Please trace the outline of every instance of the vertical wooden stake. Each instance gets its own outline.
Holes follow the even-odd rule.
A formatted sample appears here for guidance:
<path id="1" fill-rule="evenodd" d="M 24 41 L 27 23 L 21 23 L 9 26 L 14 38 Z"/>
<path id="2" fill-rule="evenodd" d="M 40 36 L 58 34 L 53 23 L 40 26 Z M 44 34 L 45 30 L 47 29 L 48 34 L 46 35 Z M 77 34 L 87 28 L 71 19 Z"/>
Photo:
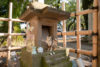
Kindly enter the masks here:
<path id="1" fill-rule="evenodd" d="M 96 10 L 94 10 L 93 17 L 93 33 L 96 34 L 97 32 L 97 28 L 98 16 L 98 11 Z M 93 53 L 93 57 L 96 57 L 97 55 L 97 35 L 94 36 L 94 34 L 92 38 L 93 40 L 93 51 L 92 49 Z M 94 65 L 91 67 L 97 67 L 97 59 L 93 59 L 92 61 L 92 65 Z M 98 6 L 98 0 L 94 0 L 94 4 L 93 2 L 95 8 L 96 7 Z"/>
<path id="2" fill-rule="evenodd" d="M 81 36 L 78 34 L 77 35 L 77 50 L 80 50 L 81 48 Z M 78 16 L 76 17 L 77 23 L 77 32 L 79 32 L 81 30 L 80 21 L 80 16 Z M 77 6 L 76 11 L 79 12 L 80 10 L 80 0 L 77 0 L 77 3 L 76 8 Z M 80 55 L 81 54 L 77 53 L 77 57 L 80 57 Z"/>
<path id="3" fill-rule="evenodd" d="M 12 21 L 11 20 L 9 21 L 8 30 L 8 34 L 9 32 L 8 39 L 8 50 L 9 48 L 8 53 L 8 67 L 11 67 L 9 65 L 10 57 L 10 53 L 11 43 L 11 39 L 12 27 Z M 13 6 L 12 2 L 10 2 L 9 9 L 9 19 L 11 19 L 12 19 L 12 6 Z"/>
<path id="4" fill-rule="evenodd" d="M 63 35 L 63 47 L 66 48 L 66 35 Z M 66 32 L 66 20 L 61 21 L 63 22 L 63 32 Z M 62 10 L 65 11 L 65 2 L 63 0 L 62 5 Z"/>
<path id="5" fill-rule="evenodd" d="M 97 65 L 98 63 L 97 67 L 100 67 L 100 0 L 98 0 L 98 9 L 99 7 L 98 12 L 98 37 L 97 50 L 97 57 L 98 55 L 97 61 Z"/>

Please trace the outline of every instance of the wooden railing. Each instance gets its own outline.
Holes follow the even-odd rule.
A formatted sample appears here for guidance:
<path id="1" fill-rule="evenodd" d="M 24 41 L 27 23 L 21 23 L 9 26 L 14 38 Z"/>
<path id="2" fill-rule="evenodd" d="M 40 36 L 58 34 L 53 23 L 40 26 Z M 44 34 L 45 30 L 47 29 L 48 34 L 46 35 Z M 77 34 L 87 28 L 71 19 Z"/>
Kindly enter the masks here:
<path id="1" fill-rule="evenodd" d="M 14 50 L 18 50 L 23 48 L 24 47 L 26 46 L 20 47 L 11 47 L 11 40 L 12 36 L 17 36 L 21 35 L 22 36 L 27 34 L 23 33 L 12 33 L 12 22 L 25 22 L 19 19 L 13 19 L 12 16 L 13 3 L 11 2 L 10 1 L 9 8 L 9 18 L 4 18 L 0 17 L 0 21 L 8 21 L 8 33 L 0 33 L 0 36 L 8 36 L 7 41 L 7 48 L 0 48 L 0 52 L 4 51 L 2 52 L 7 51 L 8 53 L 8 64 L 9 64 L 10 56 L 11 51 Z M 7 66 L 10 67 L 9 65 Z"/>
<path id="2" fill-rule="evenodd" d="M 63 47 L 67 48 L 66 47 L 66 40 L 65 36 L 74 35 L 72 36 L 77 36 L 77 40 L 76 38 L 77 42 L 77 49 L 70 49 L 70 52 L 78 53 L 77 54 L 78 59 L 80 57 L 80 53 L 81 54 L 89 55 L 93 57 L 92 62 L 92 67 L 97 67 L 97 57 L 96 59 L 97 55 L 97 38 L 98 34 L 97 36 L 98 32 L 97 30 L 98 26 L 97 23 L 98 25 L 98 0 L 94 0 L 93 5 L 93 7 L 89 9 L 81 11 L 80 10 L 80 0 L 76 0 L 77 2 L 76 13 L 71 13 L 70 16 L 71 17 L 75 16 L 76 18 L 76 22 L 77 20 L 76 27 L 77 25 L 76 31 L 67 32 L 65 31 L 66 29 L 65 25 L 67 24 L 65 23 L 63 23 L 63 32 L 58 32 L 57 35 L 62 35 L 63 37 L 63 44 L 65 44 Z M 81 27 L 80 24 L 81 23 L 80 20 L 80 15 L 83 15 L 88 14 L 91 13 L 93 14 L 93 27 L 92 25 L 93 30 L 88 30 L 82 31 L 80 27 Z M 92 51 L 89 51 L 81 50 L 81 39 L 80 35 L 91 35 L 92 37 L 92 42 L 93 40 L 92 44 L 93 42 L 93 47 Z M 64 8 L 64 3 L 62 3 L 63 5 L 62 7 Z"/>

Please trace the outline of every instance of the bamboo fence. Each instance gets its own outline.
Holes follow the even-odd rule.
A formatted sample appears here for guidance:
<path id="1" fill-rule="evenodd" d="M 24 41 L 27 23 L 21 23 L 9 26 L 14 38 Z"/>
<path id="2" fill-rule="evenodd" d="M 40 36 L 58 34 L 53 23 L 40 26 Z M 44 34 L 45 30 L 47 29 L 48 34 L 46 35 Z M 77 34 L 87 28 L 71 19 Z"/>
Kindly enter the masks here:
<path id="1" fill-rule="evenodd" d="M 70 53 L 71 52 L 77 53 L 77 57 L 80 57 L 80 54 L 88 55 L 93 57 L 92 62 L 92 67 L 97 67 L 97 57 L 96 59 L 97 55 L 97 42 L 98 44 L 97 38 L 98 36 L 97 35 L 98 31 L 97 30 L 98 16 L 98 9 L 95 9 L 95 7 L 98 7 L 98 0 L 94 0 L 93 6 L 94 8 L 93 9 L 89 9 L 82 11 L 80 11 L 80 0 L 77 0 L 77 6 L 76 13 L 72 13 L 71 12 L 70 17 L 76 16 L 77 20 L 77 27 L 76 31 L 66 32 L 66 24 L 65 20 L 61 22 L 63 22 L 63 32 L 58 32 L 57 35 L 63 35 L 63 45 L 66 49 L 66 36 L 73 35 L 73 36 L 77 36 L 77 50 L 75 49 L 70 49 Z M 12 16 L 12 10 L 13 6 L 12 2 L 10 2 L 9 9 L 9 18 L 0 18 L 0 21 L 8 21 L 9 24 L 8 25 L 9 29 L 8 27 L 8 33 L 0 33 L 0 36 L 8 36 L 7 43 L 8 41 L 8 47 L 6 48 L 0 48 L 0 52 L 3 51 L 8 51 L 8 62 L 10 59 L 10 52 L 13 50 L 17 50 L 22 48 L 24 47 L 11 47 L 11 38 L 12 36 L 27 35 L 24 33 L 12 33 L 12 22 L 15 22 L 13 21 L 18 22 L 26 22 L 19 19 L 13 19 Z M 88 13 L 93 13 L 93 30 L 89 30 L 81 31 L 80 28 L 81 30 L 80 25 L 80 15 L 90 14 Z M 81 39 L 80 35 L 92 35 L 93 45 L 93 50 L 91 51 L 81 50 L 81 43 L 80 39 Z M 65 10 L 65 5 L 64 7 L 65 3 L 64 1 L 62 4 L 62 10 Z"/>
<path id="2" fill-rule="evenodd" d="M 66 32 L 66 20 L 64 20 L 62 21 L 63 25 L 63 32 Z M 63 46 L 66 47 L 66 35 L 63 35 Z M 63 0 L 62 5 L 62 10 L 65 11 L 65 2 Z"/>
<path id="3" fill-rule="evenodd" d="M 64 45 L 66 41 L 64 37 L 66 36 L 64 35 L 69 36 L 67 35 L 72 35 L 77 36 L 77 50 L 75 49 L 70 49 L 70 52 L 78 53 L 77 54 L 78 59 L 81 55 L 79 54 L 82 54 L 92 56 L 92 67 L 98 67 L 97 63 L 97 59 L 99 61 L 97 58 L 97 42 L 98 44 L 97 40 L 98 34 L 97 36 L 98 30 L 97 32 L 98 28 L 97 30 L 98 26 L 97 23 L 98 25 L 98 7 L 97 9 L 98 5 L 98 0 L 94 0 L 93 4 L 93 8 L 82 11 L 80 11 L 80 0 L 76 0 L 77 3 L 76 8 L 76 13 L 72 13 L 71 12 L 70 17 L 76 16 L 77 25 L 76 23 L 77 27 L 76 31 L 66 32 L 64 32 L 64 31 L 65 26 L 63 22 L 63 32 L 58 32 L 57 35 L 63 35 L 63 40 L 64 44 L 63 42 Z M 93 14 L 93 27 L 92 25 L 93 29 L 94 30 L 89 30 L 81 31 L 80 24 L 80 15 L 83 15 L 88 14 L 91 13 Z M 79 35 L 92 35 L 92 42 L 93 40 L 92 44 L 93 42 L 93 47 L 92 51 L 81 50 L 81 36 Z M 67 47 L 65 45 L 62 47 Z M 64 3 L 63 6 L 61 7 L 64 7 Z"/>
<path id="4" fill-rule="evenodd" d="M 9 7 L 9 18 L 0 18 L 0 21 L 8 21 L 8 33 L 0 33 L 0 36 L 8 36 L 7 41 L 7 48 L 0 48 L 0 52 L 5 51 L 9 52 L 8 53 L 8 67 L 10 67 L 9 64 L 10 58 L 10 54 L 12 50 L 18 50 L 24 48 L 22 47 L 11 47 L 11 42 L 12 36 L 15 36 L 22 35 L 22 36 L 27 34 L 23 33 L 12 33 L 12 22 L 25 22 L 19 19 L 14 19 L 12 18 L 13 4 L 14 3 L 10 2 Z"/>

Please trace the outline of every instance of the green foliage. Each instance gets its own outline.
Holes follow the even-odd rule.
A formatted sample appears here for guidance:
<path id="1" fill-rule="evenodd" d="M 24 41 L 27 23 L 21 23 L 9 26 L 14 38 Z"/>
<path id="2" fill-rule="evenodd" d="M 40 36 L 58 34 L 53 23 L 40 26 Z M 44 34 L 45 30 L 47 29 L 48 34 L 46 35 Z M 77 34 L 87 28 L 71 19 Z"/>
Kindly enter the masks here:
<path id="1" fill-rule="evenodd" d="M 26 9 L 27 4 L 29 3 L 29 0 L 0 0 L 0 15 L 1 17 L 8 17 L 8 12 L 9 12 L 9 2 L 11 2 L 12 1 L 13 2 L 13 18 L 17 18 L 21 16 L 22 12 L 24 12 L 25 9 Z M 0 23 L 0 25 L 2 24 L 2 26 L 0 26 L 1 28 L 3 28 L 3 30 L 2 29 L 0 29 L 0 32 L 2 31 L 2 32 L 7 32 L 8 29 L 7 29 L 8 28 L 8 23 L 2 22 L 2 23 Z M 17 32 L 17 31 L 19 32 L 18 30 L 20 30 L 20 23 L 13 23 L 13 25 L 17 27 L 18 28 L 13 30 L 15 32 Z M 5 29 L 6 28 L 6 29 Z M 6 31 L 5 31 L 6 30 Z"/>
<path id="2" fill-rule="evenodd" d="M 29 0 L 12 0 L 13 4 L 13 18 L 19 18 L 26 8 L 27 4 L 28 6 Z M 21 32 L 20 25 L 20 23 L 14 22 L 13 25 L 13 30 L 15 31 L 12 31 L 18 33 Z"/>
<path id="3" fill-rule="evenodd" d="M 82 0 L 82 6 L 83 10 L 85 10 L 93 6 L 93 0 Z M 86 28 L 88 31 L 88 15 L 84 15 L 84 19 Z"/>
<path id="4" fill-rule="evenodd" d="M 76 23 L 76 17 L 71 17 L 67 20 L 66 25 L 66 29 L 69 31 L 76 30 L 76 25 L 77 21 Z M 66 11 L 71 13 L 74 12 L 75 14 L 76 10 L 76 0 L 68 0 L 68 4 L 67 2 L 65 6 L 66 7 Z M 80 16 L 81 26 L 82 31 L 83 30 L 86 29 L 85 20 L 84 22 L 84 17 L 82 16 Z M 82 9 L 82 8 L 81 7 L 81 9 Z"/>
<path id="5" fill-rule="evenodd" d="M 21 33 L 21 31 L 20 24 L 18 22 L 14 22 L 13 25 L 13 29 L 14 31 L 12 32 L 17 33 Z"/>
<path id="6" fill-rule="evenodd" d="M 8 0 L 0 0 L 0 17 L 8 17 L 8 7 L 9 3 L 8 5 Z M 7 33 L 8 31 L 8 22 L 4 22 L 0 21 L 0 32 L 2 32 Z"/>
<path id="7" fill-rule="evenodd" d="M 75 0 L 68 0 L 68 3 L 65 4 L 65 8 L 67 12 L 75 12 L 76 10 L 76 4 Z M 72 17 L 67 20 L 66 29 L 69 30 L 75 30 L 76 28 L 76 23 L 75 22 L 76 18 L 74 17 Z M 60 0 L 45 0 L 45 3 L 53 6 L 57 8 L 61 9 L 61 5 Z M 61 25 L 60 22 L 59 24 Z"/>
<path id="8" fill-rule="evenodd" d="M 25 46 L 25 44 L 23 36 L 13 36 L 12 39 L 12 46 Z"/>
<path id="9" fill-rule="evenodd" d="M 72 17 L 68 19 L 66 23 L 66 29 L 69 31 L 76 30 L 76 17 Z M 76 12 L 76 0 L 68 0 L 68 3 L 65 4 L 65 7 L 66 11 L 72 13 L 72 12 Z M 88 15 L 83 15 L 85 16 L 81 16 L 81 29 L 83 30 L 88 29 Z M 82 0 L 81 3 L 81 8 L 82 10 L 90 8 L 93 4 L 92 5 L 93 1 L 94 0 Z M 56 7 L 57 9 L 59 7 L 60 10 L 61 5 L 60 1 L 59 3 L 60 0 L 45 0 L 45 3 Z"/>
<path id="10" fill-rule="evenodd" d="M 60 0 L 45 0 L 45 3 L 49 5 L 53 6 L 59 9 L 60 5 L 61 7 Z"/>
<path id="11" fill-rule="evenodd" d="M 7 36 L 4 36 L 0 37 L 0 47 L 6 46 L 7 42 Z M 2 45 L 1 46 L 1 44 L 2 44 Z"/>
<path id="12" fill-rule="evenodd" d="M 76 12 L 76 1 L 74 0 L 68 0 L 68 3 L 65 4 L 65 8 L 67 12 Z"/>
<path id="13" fill-rule="evenodd" d="M 8 0 L 0 0 L 0 17 L 7 17 L 8 15 L 8 7 L 9 5 L 8 2 L 9 4 Z"/>
<path id="14" fill-rule="evenodd" d="M 13 4 L 13 18 L 19 18 L 22 13 L 26 8 L 27 4 L 28 6 L 29 0 L 12 0 Z"/>
<path id="15" fill-rule="evenodd" d="M 13 18 L 17 18 L 21 16 L 22 12 L 24 12 L 24 10 L 25 10 L 27 5 L 29 2 L 29 0 L 0 0 L 0 17 L 7 17 L 8 19 L 9 9 L 9 2 L 13 2 L 13 15 L 12 13 L 13 17 Z M 5 33 L 9 32 L 8 31 L 8 22 L 1 22 L 0 20 L 0 32 Z M 13 32 L 18 33 L 20 33 L 21 32 L 20 27 L 20 23 L 16 22 L 13 23 L 13 29 L 12 27 L 13 31 Z M 0 45 L 6 42 L 5 39 L 6 41 L 7 37 L 6 38 L 4 37 L 0 37 Z M 21 38 L 21 37 L 20 36 L 20 38 Z"/>
<path id="16" fill-rule="evenodd" d="M 69 31 L 76 30 L 76 17 L 71 17 L 67 20 L 66 25 L 66 29 Z M 76 1 L 74 0 L 68 0 L 68 3 L 65 4 L 66 11 L 72 13 L 72 12 L 76 12 Z"/>

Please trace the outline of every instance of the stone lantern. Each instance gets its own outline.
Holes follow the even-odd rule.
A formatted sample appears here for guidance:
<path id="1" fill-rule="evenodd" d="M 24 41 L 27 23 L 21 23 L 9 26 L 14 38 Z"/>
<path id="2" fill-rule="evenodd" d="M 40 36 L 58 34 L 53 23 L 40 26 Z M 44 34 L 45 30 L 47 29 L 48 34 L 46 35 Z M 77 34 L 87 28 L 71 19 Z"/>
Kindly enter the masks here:
<path id="1" fill-rule="evenodd" d="M 33 39 L 35 41 L 35 45 L 38 46 L 43 44 L 47 44 L 45 42 L 47 41 L 47 37 L 51 37 L 52 40 L 53 38 L 53 40 L 57 38 L 57 34 L 56 36 L 57 32 L 57 23 L 62 20 L 65 20 L 70 17 L 70 13 L 60 10 L 58 10 L 55 8 L 51 7 L 48 5 L 36 2 L 32 2 L 34 3 L 29 4 L 29 8 L 24 12 L 20 18 L 20 19 L 25 21 L 30 23 L 29 24 L 29 25 L 31 29 L 30 30 L 30 34 L 28 31 L 27 38 L 28 40 Z"/>

